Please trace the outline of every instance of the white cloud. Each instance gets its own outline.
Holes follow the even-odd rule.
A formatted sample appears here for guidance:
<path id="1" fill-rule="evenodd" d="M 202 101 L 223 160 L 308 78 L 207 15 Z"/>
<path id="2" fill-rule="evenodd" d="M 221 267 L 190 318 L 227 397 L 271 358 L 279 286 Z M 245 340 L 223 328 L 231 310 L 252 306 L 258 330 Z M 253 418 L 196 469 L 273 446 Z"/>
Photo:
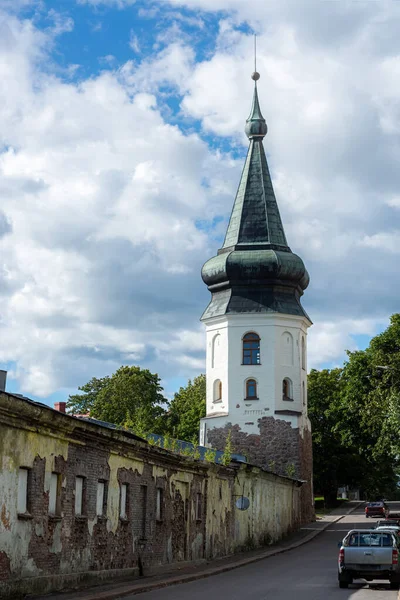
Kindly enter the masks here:
<path id="1" fill-rule="evenodd" d="M 129 45 L 130 47 L 134 52 L 138 54 L 141 52 L 140 47 L 138 36 L 135 34 L 134 30 L 131 29 L 130 36 Z"/>
<path id="2" fill-rule="evenodd" d="M 87 4 L 95 6 L 100 6 L 102 5 L 116 8 L 121 9 L 134 5 L 136 2 L 136 0 L 76 0 L 78 4 Z"/>
<path id="3" fill-rule="evenodd" d="M 395 232 L 383 232 L 375 234 L 370 236 L 366 236 L 360 241 L 360 245 L 385 251 L 396 254 L 400 254 L 400 230 Z"/>
<path id="4" fill-rule="evenodd" d="M 314 368 L 318 369 L 330 364 L 336 367 L 341 367 L 346 357 L 345 350 L 353 351 L 358 349 L 357 341 L 351 336 L 362 335 L 373 336 L 380 332 L 387 324 L 383 319 L 344 319 L 333 321 L 324 321 L 320 320 L 313 325 L 308 334 L 308 369 Z"/>
<path id="5" fill-rule="evenodd" d="M 342 363 L 344 347 L 355 348 L 354 334 L 374 335 L 398 307 L 397 258 L 398 231 L 392 227 L 398 211 L 400 94 L 397 28 L 400 6 L 394 3 L 260 2 L 256 0 L 166 0 L 146 9 L 150 18 L 168 13 L 169 20 L 155 32 L 156 44 L 151 55 L 132 37 L 133 49 L 141 54 L 115 72 L 112 65 L 119 64 L 115 48 L 104 48 L 101 76 L 80 74 L 80 83 L 62 80 L 75 74 L 77 64 L 60 71 L 47 56 L 59 34 L 66 36 L 74 25 L 68 16 L 53 18 L 54 26 L 40 32 L 32 22 L 7 15 L 0 20 L 0 232 L 1 362 L 17 362 L 14 371 L 24 392 L 43 396 L 111 372 L 122 363 L 136 360 L 165 376 L 192 376 L 204 368 L 204 336 L 196 322 L 210 297 L 200 279 L 200 265 L 216 252 L 232 204 L 243 160 L 213 149 L 213 141 L 228 137 L 233 150 L 245 150 L 244 122 L 251 106 L 253 39 L 237 25 L 246 22 L 258 32 L 259 96 L 269 129 L 265 145 L 290 246 L 304 258 L 312 279 L 303 302 L 315 323 L 309 337 L 310 364 Z M 201 58 L 185 26 L 205 28 L 208 12 L 230 11 L 219 16 L 219 34 Z M 210 145 L 196 133 L 184 133 L 176 113 L 172 120 L 167 101 L 171 97 L 180 104 L 186 127 L 199 121 Z M 122 9 L 135 4 L 131 0 L 80 0 L 81 4 Z M 201 12 L 176 12 L 180 7 Z"/>
<path id="6" fill-rule="evenodd" d="M 17 362 L 14 372 L 24 392 L 44 397 L 57 389 L 82 384 L 94 374 L 103 375 L 125 362 L 145 360 L 156 370 L 163 362 L 189 375 L 204 362 L 198 356 L 199 342 L 190 348 L 188 328 L 192 323 L 192 302 L 187 289 L 199 280 L 201 261 L 212 253 L 206 233 L 196 228 L 195 221 L 204 219 L 213 196 L 217 207 L 227 200 L 227 182 L 231 179 L 232 161 L 210 151 L 197 134 L 183 135 L 177 126 L 168 125 L 159 112 L 156 97 L 133 89 L 118 73 L 106 72 L 75 84 L 64 82 L 40 69 L 40 62 L 51 43 L 55 31 L 37 32 L 31 24 L 8 18 L 7 32 L 14 45 L 0 48 L 3 53 L 0 92 L 1 147 L 0 160 L 2 211 L 0 216 L 1 290 L 2 302 L 0 326 L 1 335 L 0 362 Z M 166 65 L 172 74 L 177 48 L 171 47 Z M 209 196 L 205 190 L 212 180 L 219 189 Z M 206 292 L 196 311 L 199 316 L 207 298 Z M 174 351 L 174 359 L 161 353 Z"/>

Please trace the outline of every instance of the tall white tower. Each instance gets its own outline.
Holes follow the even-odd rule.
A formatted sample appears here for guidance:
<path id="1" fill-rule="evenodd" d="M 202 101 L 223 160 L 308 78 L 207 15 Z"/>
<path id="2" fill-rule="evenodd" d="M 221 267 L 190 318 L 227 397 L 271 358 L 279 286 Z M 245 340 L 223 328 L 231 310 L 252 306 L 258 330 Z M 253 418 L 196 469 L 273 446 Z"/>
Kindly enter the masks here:
<path id="1" fill-rule="evenodd" d="M 312 323 L 301 305 L 300 298 L 309 283 L 309 277 L 303 262 L 288 246 L 273 188 L 263 144 L 267 126 L 260 109 L 257 91 L 258 73 L 254 73 L 255 86 L 252 108 L 245 128 L 250 144 L 224 242 L 217 255 L 206 262 L 202 270 L 202 278 L 213 296 L 201 319 L 206 326 L 207 346 L 206 370 L 207 388 L 207 416 L 201 421 L 200 442 L 222 449 L 228 430 L 232 431 L 233 443 L 236 451 L 245 452 L 251 462 L 273 471 L 306 480 L 303 515 L 305 520 L 312 509 L 311 487 L 312 469 L 311 431 L 307 411 L 307 329 Z"/>

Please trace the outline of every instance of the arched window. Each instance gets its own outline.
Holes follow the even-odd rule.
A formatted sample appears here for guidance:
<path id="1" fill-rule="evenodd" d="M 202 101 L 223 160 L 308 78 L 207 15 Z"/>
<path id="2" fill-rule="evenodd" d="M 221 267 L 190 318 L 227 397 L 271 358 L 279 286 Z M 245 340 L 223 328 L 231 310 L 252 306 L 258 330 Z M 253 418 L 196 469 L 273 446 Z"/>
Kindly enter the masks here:
<path id="1" fill-rule="evenodd" d="M 257 333 L 251 332 L 246 334 L 243 338 L 243 360 L 242 364 L 247 365 L 260 365 L 260 338 Z"/>
<path id="2" fill-rule="evenodd" d="M 285 331 L 282 335 L 282 340 L 281 338 L 282 346 L 282 364 L 286 366 L 293 366 L 293 348 L 294 346 L 293 341 L 293 337 L 290 332 Z"/>
<path id="3" fill-rule="evenodd" d="M 306 404 L 306 399 L 305 384 L 303 380 L 302 387 L 302 401 L 304 407 Z"/>
<path id="4" fill-rule="evenodd" d="M 306 356 L 305 341 L 304 336 L 302 336 L 301 345 L 301 359 L 302 369 L 306 370 Z"/>
<path id="5" fill-rule="evenodd" d="M 218 379 L 214 381 L 213 392 L 213 402 L 218 401 L 222 399 L 222 384 L 221 380 Z"/>
<path id="6" fill-rule="evenodd" d="M 248 379 L 246 382 L 246 399 L 256 399 L 258 398 L 257 391 L 257 383 L 255 379 Z"/>
<path id="7" fill-rule="evenodd" d="M 284 378 L 282 384 L 282 390 L 283 400 L 292 400 L 292 383 L 290 379 L 288 378 Z"/>
<path id="8" fill-rule="evenodd" d="M 221 337 L 220 334 L 216 334 L 213 339 L 212 342 L 212 356 L 211 358 L 212 368 L 214 368 L 220 364 L 220 341 Z"/>

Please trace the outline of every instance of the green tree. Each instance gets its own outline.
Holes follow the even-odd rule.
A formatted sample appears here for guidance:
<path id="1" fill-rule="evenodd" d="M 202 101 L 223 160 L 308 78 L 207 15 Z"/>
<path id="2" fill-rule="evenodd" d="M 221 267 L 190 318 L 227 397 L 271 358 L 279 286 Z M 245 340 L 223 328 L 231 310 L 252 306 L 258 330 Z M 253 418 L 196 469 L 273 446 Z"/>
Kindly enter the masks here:
<path id="1" fill-rule="evenodd" d="M 168 404 L 162 393 L 159 376 L 137 366 L 122 366 L 110 377 L 99 379 L 94 378 L 81 388 L 84 394 L 70 396 L 67 405 L 71 411 L 76 412 L 89 411 L 92 417 L 118 425 L 129 427 L 141 435 L 145 433 L 163 433 L 164 428 L 163 419 L 167 413 L 163 406 Z"/>
<path id="2" fill-rule="evenodd" d="M 392 315 L 390 326 L 385 331 L 372 339 L 367 349 L 348 353 L 348 359 L 342 369 L 311 371 L 309 378 L 309 413 L 313 431 L 315 490 L 324 494 L 329 503 L 334 503 L 335 489 L 339 483 L 360 486 L 366 498 L 392 496 L 398 492 L 398 481 L 400 446 L 398 433 L 400 426 L 400 314 Z"/>
<path id="3" fill-rule="evenodd" d="M 385 495 L 392 495 L 397 492 L 398 468 L 400 446 L 398 432 L 400 423 L 399 414 L 400 368 L 399 360 L 400 338 L 400 315 L 392 315 L 390 326 L 385 331 L 372 339 L 368 348 L 364 351 L 348 352 L 349 358 L 344 369 L 342 403 L 346 419 L 343 419 L 341 430 L 344 443 L 357 445 L 363 466 L 363 486 L 366 496 L 371 497 Z"/>
<path id="4" fill-rule="evenodd" d="M 70 395 L 67 402 L 67 408 L 70 413 L 75 414 L 86 414 L 90 412 L 99 393 L 104 388 L 109 384 L 110 378 L 111 377 L 107 376 L 99 379 L 94 377 L 84 385 L 77 388 L 84 393 L 78 394 Z"/>
<path id="5" fill-rule="evenodd" d="M 175 393 L 173 400 L 171 401 L 166 421 L 166 428 L 169 434 L 175 438 L 187 441 L 191 441 L 198 438 L 200 419 L 206 415 L 206 378 L 204 374 L 201 374 L 192 381 L 190 379 L 186 387 L 181 387 L 179 392 Z"/>
<path id="6" fill-rule="evenodd" d="M 341 389 L 342 369 L 325 370 L 319 371 L 312 369 L 308 378 L 308 408 L 310 421 L 312 426 L 314 490 L 323 495 L 328 506 L 336 505 L 337 489 L 340 484 L 355 483 L 349 468 L 354 464 L 354 452 L 351 446 L 344 445 L 342 441 L 339 424 L 341 420 Z"/>

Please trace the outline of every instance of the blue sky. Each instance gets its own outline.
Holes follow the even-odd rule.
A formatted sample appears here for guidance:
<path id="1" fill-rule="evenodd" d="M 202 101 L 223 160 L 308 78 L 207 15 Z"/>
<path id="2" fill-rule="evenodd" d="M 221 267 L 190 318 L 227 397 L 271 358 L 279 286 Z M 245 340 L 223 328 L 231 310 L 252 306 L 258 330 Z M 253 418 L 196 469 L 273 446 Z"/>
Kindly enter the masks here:
<path id="1" fill-rule="evenodd" d="M 309 365 L 318 368 L 343 364 L 346 349 L 366 348 L 371 337 L 386 327 L 398 304 L 400 110 L 400 3 L 327 3 L 314 0 L 261 3 L 256 0 L 142 0 L 0 0 L 0 297 L 0 367 L 9 370 L 8 389 L 51 403 L 62 399 L 92 377 L 110 374 L 122 364 L 138 364 L 160 374 L 168 396 L 204 369 L 205 335 L 199 319 L 210 297 L 200 277 L 201 266 L 220 247 L 248 146 L 243 130 L 252 100 L 253 30 L 258 34 L 259 97 L 269 128 L 265 145 L 289 245 L 304 259 L 312 279 L 302 301 L 314 324 L 309 333 Z"/>

